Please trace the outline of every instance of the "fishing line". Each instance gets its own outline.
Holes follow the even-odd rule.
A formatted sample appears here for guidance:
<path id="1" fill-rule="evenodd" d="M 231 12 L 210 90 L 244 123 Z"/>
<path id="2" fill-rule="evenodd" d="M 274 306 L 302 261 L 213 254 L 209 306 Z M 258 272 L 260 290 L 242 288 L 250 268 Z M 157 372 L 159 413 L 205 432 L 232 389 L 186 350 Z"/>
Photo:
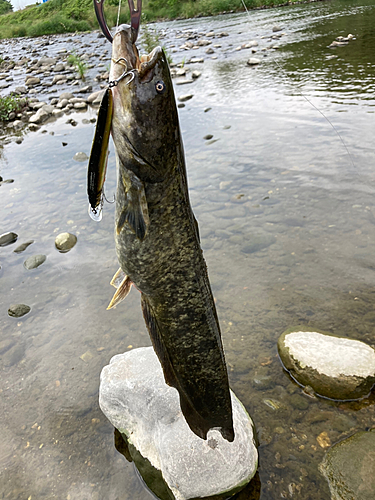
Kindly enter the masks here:
<path id="1" fill-rule="evenodd" d="M 121 0 L 119 0 L 118 10 L 117 19 L 116 29 L 118 28 L 120 15 L 121 5 Z"/>
<path id="2" fill-rule="evenodd" d="M 355 165 L 351 154 L 350 153 L 348 148 L 341 135 L 337 129 L 328 117 L 315 105 L 313 103 L 306 95 L 304 95 L 298 86 L 298 83 L 296 86 L 290 83 L 290 84 L 293 89 L 296 88 L 297 92 L 318 112 L 319 112 L 324 119 L 328 122 L 339 138 L 345 149 L 347 153 L 351 163 L 354 169 L 357 170 Z M 246 5 L 244 0 L 241 0 L 250 21 L 251 17 Z M 276 59 L 273 60 L 282 72 L 283 69 Z"/>

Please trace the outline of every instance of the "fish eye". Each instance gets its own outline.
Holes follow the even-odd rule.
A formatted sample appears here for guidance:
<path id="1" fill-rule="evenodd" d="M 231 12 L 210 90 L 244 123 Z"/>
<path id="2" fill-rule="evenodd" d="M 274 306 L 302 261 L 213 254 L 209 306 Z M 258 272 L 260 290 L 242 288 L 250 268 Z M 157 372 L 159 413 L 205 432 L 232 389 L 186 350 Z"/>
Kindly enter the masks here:
<path id="1" fill-rule="evenodd" d="M 163 94 L 165 92 L 166 88 L 166 86 L 164 82 L 163 81 L 159 81 L 155 84 L 155 88 L 158 94 Z"/>

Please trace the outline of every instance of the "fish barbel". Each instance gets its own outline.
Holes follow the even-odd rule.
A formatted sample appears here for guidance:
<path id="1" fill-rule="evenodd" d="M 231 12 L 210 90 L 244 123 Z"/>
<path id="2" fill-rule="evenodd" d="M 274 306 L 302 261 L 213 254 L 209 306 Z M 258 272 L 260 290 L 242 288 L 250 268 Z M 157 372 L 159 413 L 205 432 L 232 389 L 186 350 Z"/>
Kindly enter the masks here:
<path id="1" fill-rule="evenodd" d="M 109 308 L 119 303 L 128 293 L 133 283 L 141 293 L 141 302 L 144 319 L 154 347 L 162 366 L 166 383 L 178 390 L 182 412 L 191 430 L 204 440 L 209 430 L 216 427 L 227 441 L 233 441 L 234 437 L 231 402 L 228 379 L 217 314 L 199 239 L 198 226 L 190 205 L 183 148 L 174 93 L 168 63 L 162 48 L 156 47 L 149 55 L 140 57 L 134 43 L 135 37 L 130 26 L 120 25 L 113 38 L 110 82 L 118 82 L 112 87 L 113 99 L 113 110 L 111 131 L 116 150 L 117 180 L 115 231 L 116 252 L 121 267 L 112 280 L 117 289 Z"/>

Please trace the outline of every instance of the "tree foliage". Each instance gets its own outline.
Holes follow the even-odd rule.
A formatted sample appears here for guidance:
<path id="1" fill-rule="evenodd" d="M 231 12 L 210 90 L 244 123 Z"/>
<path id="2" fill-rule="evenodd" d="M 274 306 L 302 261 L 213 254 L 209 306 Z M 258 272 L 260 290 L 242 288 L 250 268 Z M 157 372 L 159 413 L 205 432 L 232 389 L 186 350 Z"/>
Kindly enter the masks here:
<path id="1" fill-rule="evenodd" d="M 0 0 L 0 15 L 5 14 L 14 10 L 9 0 Z"/>

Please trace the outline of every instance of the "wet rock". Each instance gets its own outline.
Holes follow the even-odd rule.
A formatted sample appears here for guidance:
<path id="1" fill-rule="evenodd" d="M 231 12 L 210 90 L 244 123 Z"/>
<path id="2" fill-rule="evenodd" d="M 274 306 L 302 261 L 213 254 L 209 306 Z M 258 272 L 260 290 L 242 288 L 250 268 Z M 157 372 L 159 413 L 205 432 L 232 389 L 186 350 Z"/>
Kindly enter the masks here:
<path id="1" fill-rule="evenodd" d="M 209 47 L 210 48 L 207 48 L 205 52 L 209 55 L 214 54 L 214 52 L 215 52 L 213 48 Z"/>
<path id="2" fill-rule="evenodd" d="M 74 96 L 72 93 L 66 92 L 64 93 L 62 93 L 59 97 L 59 99 L 61 102 L 64 98 L 65 99 L 69 100 L 75 97 Z"/>
<path id="3" fill-rule="evenodd" d="M 26 250 L 27 247 L 34 243 L 34 240 L 30 240 L 18 246 L 17 247 L 14 251 L 14 253 L 21 253 Z"/>
<path id="4" fill-rule="evenodd" d="M 196 70 L 192 72 L 191 77 L 194 79 L 196 79 L 200 77 L 202 73 L 199 71 Z"/>
<path id="5" fill-rule="evenodd" d="M 252 66 L 260 64 L 260 59 L 256 58 L 251 58 L 247 61 L 247 65 Z"/>
<path id="6" fill-rule="evenodd" d="M 51 113 L 49 113 L 45 106 L 39 109 L 36 114 L 32 115 L 29 120 L 30 123 L 38 124 L 42 123 L 47 120 Z"/>
<path id="7" fill-rule="evenodd" d="M 56 72 L 60 72 L 65 70 L 65 66 L 62 62 L 58 63 L 54 66 L 53 70 Z"/>
<path id="8" fill-rule="evenodd" d="M 15 88 L 14 92 L 19 95 L 22 94 L 26 94 L 28 92 L 26 88 L 27 87 L 21 86 Z"/>
<path id="9" fill-rule="evenodd" d="M 264 249 L 268 247 L 276 242 L 276 238 L 272 235 L 263 234 L 265 235 L 255 235 L 251 236 L 250 241 L 241 249 L 243 253 L 251 254 L 259 251 Z"/>
<path id="10" fill-rule="evenodd" d="M 41 82 L 39 77 L 28 77 L 26 80 L 25 85 L 28 87 L 40 84 Z"/>
<path id="11" fill-rule="evenodd" d="M 23 304 L 14 304 L 16 305 L 11 305 L 8 310 L 8 315 L 12 317 L 19 318 L 25 315 L 30 312 L 31 308 L 27 305 Z"/>
<path id="12" fill-rule="evenodd" d="M 66 75 L 55 75 L 52 81 L 52 84 L 55 84 L 61 81 L 61 82 L 65 81 L 66 82 L 67 80 Z"/>
<path id="13" fill-rule="evenodd" d="M 37 268 L 44 263 L 47 257 L 46 256 L 41 254 L 37 254 L 30 257 L 24 262 L 24 267 L 29 270 Z"/>
<path id="14" fill-rule="evenodd" d="M 42 56 L 37 63 L 37 66 L 46 66 L 55 65 L 58 59 L 45 56 Z"/>
<path id="15" fill-rule="evenodd" d="M 185 102 L 193 98 L 193 94 L 187 94 L 189 95 L 185 95 L 178 97 L 178 101 L 181 102 Z"/>
<path id="16" fill-rule="evenodd" d="M 66 232 L 58 235 L 55 240 L 55 245 L 58 250 L 62 253 L 65 253 L 72 249 L 75 245 L 77 241 L 77 237 L 70 233 Z"/>
<path id="17" fill-rule="evenodd" d="M 52 113 L 52 116 L 56 117 L 54 118 L 59 118 L 63 116 L 64 114 L 64 112 L 62 110 L 58 109 L 54 109 Z"/>
<path id="18" fill-rule="evenodd" d="M 97 91 L 91 94 L 90 95 L 87 99 L 87 102 L 90 104 L 99 99 L 101 100 L 103 95 L 105 91 L 103 90 L 99 90 L 101 91 Z"/>
<path id="19" fill-rule="evenodd" d="M 282 362 L 294 379 L 304 386 L 310 385 L 318 395 L 340 400 L 361 398 L 367 395 L 375 383 L 375 350 L 363 342 L 345 338 L 336 337 L 326 333 L 302 330 L 288 330 L 281 335 L 278 341 L 278 350 Z"/>
<path id="20" fill-rule="evenodd" d="M 74 155 L 73 159 L 78 162 L 84 162 L 88 160 L 89 159 L 85 152 L 78 152 Z"/>
<path id="21" fill-rule="evenodd" d="M 375 488 L 375 460 L 374 456 L 375 442 L 375 431 L 366 432 L 361 431 L 346 439 L 338 443 L 328 450 L 322 462 L 319 467 L 320 471 L 328 481 L 332 499 L 339 500 L 373 500 Z"/>
<path id="22" fill-rule="evenodd" d="M 29 126 L 29 130 L 32 131 L 36 131 L 40 129 L 40 126 L 36 125 L 38 124 L 31 123 Z"/>
<path id="23" fill-rule="evenodd" d="M 190 84 L 194 82 L 194 80 L 192 79 L 185 79 L 183 80 L 178 81 L 177 80 L 176 85 L 181 85 Z"/>
<path id="24" fill-rule="evenodd" d="M 279 25 L 275 25 L 272 29 L 273 32 L 277 32 L 282 30 L 282 29 Z"/>
<path id="25" fill-rule="evenodd" d="M 227 498 L 237 490 L 244 488 L 255 474 L 257 467 L 257 451 L 254 443 L 253 424 L 241 403 L 232 392 L 235 439 L 231 444 L 223 439 L 218 431 L 213 430 L 209 431 L 207 440 L 202 440 L 191 431 L 181 413 L 178 394 L 176 390 L 166 385 L 160 364 L 152 347 L 136 349 L 113 357 L 109 365 L 102 370 L 99 397 L 100 407 L 109 420 L 127 441 L 129 452 L 148 486 L 161 498 L 184 500 L 194 498 L 203 498 L 217 495 L 217 500 Z M 160 493 L 163 488 L 168 496 Z"/>
<path id="26" fill-rule="evenodd" d="M 0 247 L 4 247 L 8 245 L 12 244 L 17 241 L 18 237 L 19 236 L 15 233 L 13 232 L 9 232 L 1 235 L 0 236 Z M 2 181 L 5 182 L 7 181 Z"/>
<path id="27" fill-rule="evenodd" d="M 214 137 L 212 136 L 214 135 L 208 134 L 204 136 L 203 139 L 206 140 L 210 140 Z"/>
<path id="28" fill-rule="evenodd" d="M 85 109 L 87 108 L 87 104 L 84 102 L 76 102 L 78 103 L 74 103 L 74 109 Z"/>
<path id="29" fill-rule="evenodd" d="M 88 93 L 92 91 L 92 87 L 91 85 L 87 85 L 83 87 L 78 90 L 77 89 L 77 93 Z"/>

